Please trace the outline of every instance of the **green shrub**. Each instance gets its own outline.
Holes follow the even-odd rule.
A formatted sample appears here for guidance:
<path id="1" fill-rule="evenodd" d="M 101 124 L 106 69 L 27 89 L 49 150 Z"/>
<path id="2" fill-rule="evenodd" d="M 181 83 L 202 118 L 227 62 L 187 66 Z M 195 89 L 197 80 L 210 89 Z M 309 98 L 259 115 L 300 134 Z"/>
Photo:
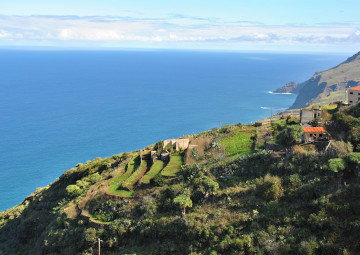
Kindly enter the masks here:
<path id="1" fill-rule="evenodd" d="M 335 158 L 333 159 L 329 159 L 329 168 L 331 171 L 336 173 L 345 169 L 346 167 L 345 160 L 340 158 Z"/>
<path id="2" fill-rule="evenodd" d="M 89 183 L 87 181 L 81 180 L 77 180 L 76 182 L 76 186 L 77 186 L 82 189 L 86 188 L 87 187 Z"/>
<path id="3" fill-rule="evenodd" d="M 154 146 L 154 150 L 156 150 L 158 155 L 160 155 L 163 150 L 164 142 L 162 141 L 157 142 Z"/>
<path id="4" fill-rule="evenodd" d="M 353 150 L 353 147 L 351 143 L 350 142 L 338 141 L 332 141 L 327 151 L 328 156 L 332 158 L 344 158 L 348 156 Z"/>
<path id="5" fill-rule="evenodd" d="M 284 193 L 283 188 L 281 184 L 281 178 L 267 174 L 264 178 L 260 178 L 256 179 L 256 193 L 262 197 L 264 199 L 268 201 L 274 200 L 278 200 L 279 198 L 283 196 Z"/>
<path id="6" fill-rule="evenodd" d="M 81 188 L 79 186 L 75 185 L 68 185 L 66 188 L 67 193 L 71 196 L 74 197 L 80 195 L 82 192 Z"/>
<path id="7" fill-rule="evenodd" d="M 150 180 L 150 184 L 154 186 L 164 186 L 165 184 L 165 180 L 163 176 L 162 177 L 161 173 L 157 173 L 159 174 L 156 174 L 154 178 Z"/>
<path id="8" fill-rule="evenodd" d="M 89 180 L 91 184 L 95 184 L 96 183 L 102 179 L 101 175 L 99 173 L 96 173 L 92 174 L 89 178 Z"/>
<path id="9" fill-rule="evenodd" d="M 192 164 L 188 165 L 185 165 L 181 167 L 181 173 L 184 179 L 188 181 L 192 181 L 192 182 L 196 180 L 197 179 L 201 178 L 204 174 L 204 173 L 199 164 Z"/>
<path id="10" fill-rule="evenodd" d="M 214 194 L 215 191 L 219 188 L 219 184 L 215 181 L 213 180 L 208 177 L 203 177 L 201 180 L 202 185 L 204 186 L 205 192 L 205 196 L 207 196 L 210 192 L 210 194 Z"/>
<path id="11" fill-rule="evenodd" d="M 360 153 L 356 152 L 353 152 L 349 154 L 347 158 L 347 161 L 350 163 L 356 164 L 360 164 Z"/>
<path id="12" fill-rule="evenodd" d="M 84 237 L 87 242 L 92 245 L 96 244 L 97 240 L 96 229 L 94 228 L 90 228 L 86 229 L 84 233 Z"/>
<path id="13" fill-rule="evenodd" d="M 286 126 L 276 137 L 276 143 L 284 147 L 285 148 L 289 148 L 297 144 L 301 143 L 301 136 L 303 133 L 303 129 L 298 125 L 292 125 L 290 126 Z"/>

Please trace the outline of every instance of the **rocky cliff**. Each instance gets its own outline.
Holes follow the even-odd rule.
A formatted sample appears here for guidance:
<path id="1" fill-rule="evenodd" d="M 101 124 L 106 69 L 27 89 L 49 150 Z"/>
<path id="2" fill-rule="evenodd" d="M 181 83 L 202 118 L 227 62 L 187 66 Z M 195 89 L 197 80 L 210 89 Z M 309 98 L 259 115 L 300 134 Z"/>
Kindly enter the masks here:
<path id="1" fill-rule="evenodd" d="M 287 93 L 298 93 L 301 88 L 300 84 L 299 84 L 295 82 L 290 82 L 288 83 L 274 91 L 272 92 L 275 93 L 280 93 L 278 94 Z"/>
<path id="2" fill-rule="evenodd" d="M 315 73 L 310 79 L 298 85 L 298 95 L 294 103 L 290 108 L 293 109 L 306 107 L 318 103 L 328 103 L 332 101 L 345 100 L 345 89 L 351 87 L 360 85 L 360 52 L 359 52 L 337 66 L 327 70 Z"/>

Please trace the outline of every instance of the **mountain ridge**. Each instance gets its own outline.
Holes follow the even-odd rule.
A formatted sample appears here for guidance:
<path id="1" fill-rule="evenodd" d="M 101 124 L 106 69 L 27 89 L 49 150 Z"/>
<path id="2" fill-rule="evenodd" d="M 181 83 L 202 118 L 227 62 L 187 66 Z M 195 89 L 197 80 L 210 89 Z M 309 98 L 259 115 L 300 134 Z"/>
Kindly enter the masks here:
<path id="1" fill-rule="evenodd" d="M 325 70 L 316 72 L 311 78 L 304 82 L 299 83 L 294 89 L 287 90 L 291 93 L 297 94 L 296 100 L 290 108 L 291 109 L 295 109 L 307 107 L 313 104 L 325 104 L 337 101 L 345 101 L 345 90 L 348 88 L 360 85 L 360 51 L 336 66 Z M 275 91 L 285 90 L 288 84 L 287 84 Z"/>

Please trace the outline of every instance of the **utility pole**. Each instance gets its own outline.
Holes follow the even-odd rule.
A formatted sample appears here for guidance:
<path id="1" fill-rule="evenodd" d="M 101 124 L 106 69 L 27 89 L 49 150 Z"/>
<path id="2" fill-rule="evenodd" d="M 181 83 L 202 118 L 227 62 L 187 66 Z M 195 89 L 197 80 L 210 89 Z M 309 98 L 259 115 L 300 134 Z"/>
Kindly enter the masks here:
<path id="1" fill-rule="evenodd" d="M 98 255 L 101 255 L 100 246 L 100 241 L 101 241 L 99 237 L 98 240 Z"/>

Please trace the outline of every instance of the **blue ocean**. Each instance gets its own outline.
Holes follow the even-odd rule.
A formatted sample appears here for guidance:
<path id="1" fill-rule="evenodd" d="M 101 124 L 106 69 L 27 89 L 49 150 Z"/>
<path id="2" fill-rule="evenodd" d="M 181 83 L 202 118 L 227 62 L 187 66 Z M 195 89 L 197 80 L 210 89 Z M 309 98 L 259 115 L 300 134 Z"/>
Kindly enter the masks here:
<path id="1" fill-rule="evenodd" d="M 0 50 L 0 211 L 7 209 L 19 203 L 38 187 L 48 185 L 61 175 L 63 171 L 71 168 L 80 162 L 85 162 L 96 157 L 105 157 L 125 151 L 132 151 L 161 140 L 196 133 L 227 124 L 250 123 L 270 115 L 272 109 L 273 113 L 289 107 L 295 99 L 295 95 L 270 94 L 269 92 L 291 81 L 301 82 L 307 80 L 317 71 L 332 67 L 345 60 L 347 56 L 339 54 L 289 54 L 171 51 L 120 51 Z"/>

